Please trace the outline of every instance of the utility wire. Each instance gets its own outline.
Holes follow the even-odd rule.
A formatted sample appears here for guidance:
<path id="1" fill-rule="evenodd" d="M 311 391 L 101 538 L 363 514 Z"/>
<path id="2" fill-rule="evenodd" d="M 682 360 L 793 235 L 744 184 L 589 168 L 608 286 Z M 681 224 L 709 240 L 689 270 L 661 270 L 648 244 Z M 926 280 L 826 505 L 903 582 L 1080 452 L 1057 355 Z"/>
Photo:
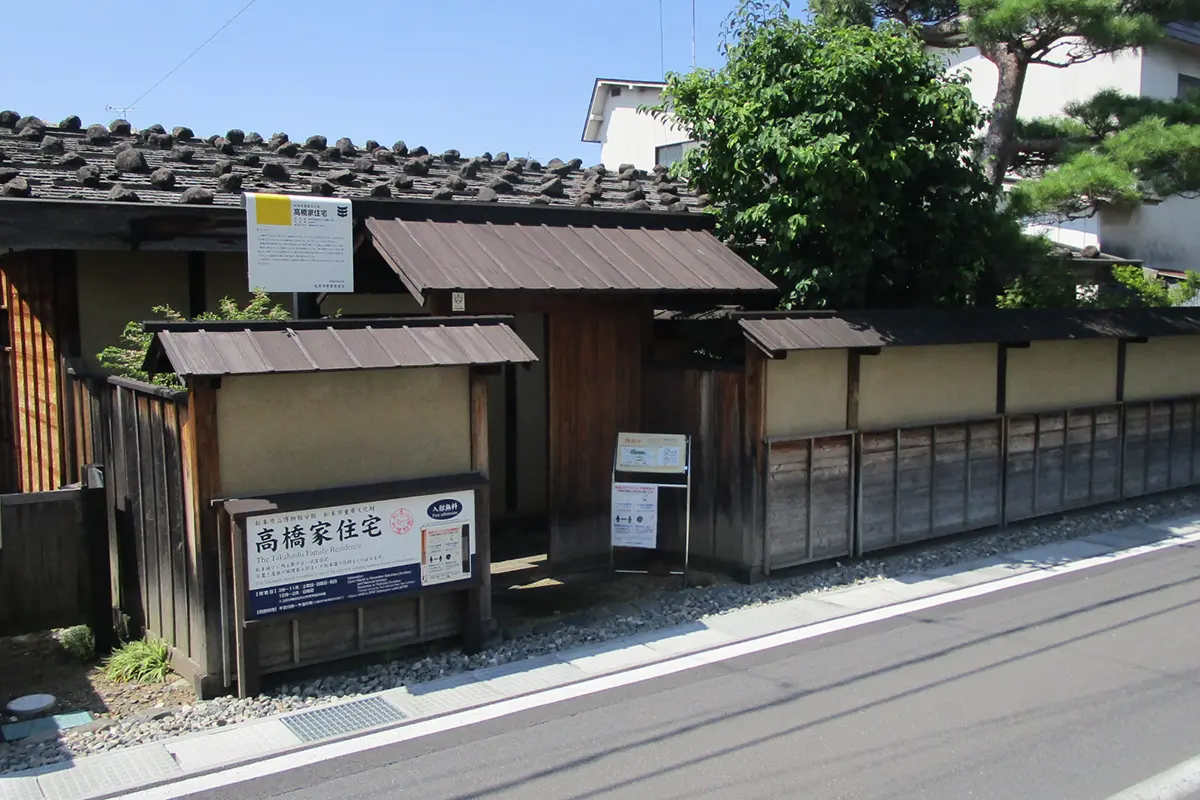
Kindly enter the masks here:
<path id="1" fill-rule="evenodd" d="M 181 61 L 128 106 L 130 108 L 135 107 L 143 99 L 156 89 L 187 63 L 254 4 L 258 0 L 249 0 L 241 9 L 224 23 L 207 39 L 193 50 Z"/>
<path id="2" fill-rule="evenodd" d="M 659 0 L 660 30 L 660 74 L 665 81 L 665 32 L 664 23 L 663 0 Z"/>

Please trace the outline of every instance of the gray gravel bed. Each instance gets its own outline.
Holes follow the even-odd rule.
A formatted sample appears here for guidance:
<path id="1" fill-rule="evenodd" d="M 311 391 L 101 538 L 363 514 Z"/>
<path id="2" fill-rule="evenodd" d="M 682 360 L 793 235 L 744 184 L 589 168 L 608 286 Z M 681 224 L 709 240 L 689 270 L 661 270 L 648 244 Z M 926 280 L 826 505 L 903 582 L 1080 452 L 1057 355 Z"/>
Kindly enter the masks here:
<path id="1" fill-rule="evenodd" d="M 604 606 L 525 627 L 519 636 L 510 635 L 471 658 L 451 648 L 323 678 L 248 699 L 219 698 L 180 708 L 164 708 L 112 721 L 98 721 L 88 730 L 68 732 L 62 740 L 0 745 L 0 775 L 69 759 L 234 724 L 401 686 L 416 684 L 478 668 L 507 663 L 685 623 L 728 612 L 830 590 L 943 567 L 1131 525 L 1200 511 L 1200 490 L 1140 499 L 1127 504 L 1015 525 L 1005 530 L 962 536 L 854 561 L 843 561 L 750 586 L 739 584 L 657 591 L 641 599 Z"/>

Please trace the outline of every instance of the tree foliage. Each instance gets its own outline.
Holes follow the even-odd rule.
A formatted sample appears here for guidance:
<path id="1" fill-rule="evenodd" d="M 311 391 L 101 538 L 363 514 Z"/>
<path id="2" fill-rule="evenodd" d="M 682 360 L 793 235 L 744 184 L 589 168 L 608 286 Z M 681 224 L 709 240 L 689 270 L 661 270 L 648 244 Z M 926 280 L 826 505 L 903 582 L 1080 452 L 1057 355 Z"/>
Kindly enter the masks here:
<path id="1" fill-rule="evenodd" d="M 1093 214 L 1106 204 L 1137 205 L 1148 197 L 1195 193 L 1200 187 L 1200 110 L 1194 98 L 1163 100 L 1129 96 L 1110 90 L 1065 109 L 1065 119 L 1021 121 L 1017 113 L 1031 66 L 1065 68 L 1161 41 L 1170 22 L 1200 19 L 1200 0 L 813 0 L 809 6 L 819 17 L 844 24 L 869 26 L 891 20 L 910 27 L 929 47 L 951 49 L 974 47 L 998 69 L 997 86 L 980 146 L 981 158 L 995 187 L 1013 174 L 1025 178 L 1014 192 L 1014 212 L 1072 217 Z M 993 287 L 1000 276 L 990 272 L 984 286 Z M 751 0 L 750 4 L 762 9 L 762 0 Z"/>
<path id="2" fill-rule="evenodd" d="M 142 322 L 133 321 L 126 325 L 121 338 L 121 344 L 107 347 L 97 355 L 102 368 L 111 374 L 148 383 L 177 388 L 182 388 L 183 384 L 177 375 L 170 373 L 151 375 L 143 367 L 154 334 L 147 332 Z M 266 291 L 255 289 L 246 307 L 240 307 L 234 299 L 226 297 L 219 302 L 217 312 L 206 312 L 196 317 L 196 321 L 289 320 L 292 314 L 284 307 L 274 303 Z M 186 317 L 167 305 L 153 307 L 152 313 L 168 321 L 177 322 L 186 321 Z"/>
<path id="3" fill-rule="evenodd" d="M 1015 223 L 998 213 L 992 187 L 967 150 L 983 117 L 962 78 L 947 76 L 918 40 L 896 23 L 872 27 L 807 24 L 781 14 L 781 5 L 745 4 L 726 32 L 727 63 L 721 70 L 669 75 L 659 114 L 671 113 L 700 145 L 685 156 L 680 169 L 712 198 L 722 235 L 786 291 L 785 306 L 858 308 L 960 305 L 969 300 L 976 277 L 988 258 L 1017 237 Z"/>

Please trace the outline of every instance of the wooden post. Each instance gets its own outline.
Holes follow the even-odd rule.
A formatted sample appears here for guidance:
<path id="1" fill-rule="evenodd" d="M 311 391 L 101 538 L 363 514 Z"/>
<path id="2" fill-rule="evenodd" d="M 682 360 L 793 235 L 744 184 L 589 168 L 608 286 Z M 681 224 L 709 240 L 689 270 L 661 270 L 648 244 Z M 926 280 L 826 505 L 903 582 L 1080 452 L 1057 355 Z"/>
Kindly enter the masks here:
<path id="1" fill-rule="evenodd" d="M 476 545 L 475 568 L 478 573 L 478 584 L 468 592 L 467 615 L 463 648 L 469 653 L 478 652 L 494 626 L 491 611 L 491 583 L 490 502 L 491 488 L 489 484 L 476 492 L 475 522 L 476 526 Z M 487 375 L 482 369 L 472 368 L 470 376 L 470 416 L 471 468 L 485 478 L 489 478 L 488 419 L 488 392 Z"/>
<path id="2" fill-rule="evenodd" d="M 82 500 L 82 520 L 88 543 L 89 568 L 92 594 L 89 623 L 93 633 L 96 652 L 100 654 L 107 653 L 117 645 L 115 607 L 110 570 L 108 512 L 103 466 L 89 463 L 80 469 Z"/>
<path id="3" fill-rule="evenodd" d="M 756 570 L 757 563 L 768 564 L 765 513 L 766 484 L 768 479 L 765 441 L 766 435 L 766 421 L 767 359 L 764 353 L 747 340 L 746 344 L 745 399 L 745 430 L 743 448 L 743 458 L 748 467 L 747 490 L 749 494 L 745 507 L 747 511 L 746 537 L 743 541 L 743 561 L 752 579 Z M 755 543 L 759 543 L 763 550 L 760 561 L 754 555 Z"/>
<path id="4" fill-rule="evenodd" d="M 239 699 L 258 695 L 260 688 L 260 664 L 256 623 L 247 620 L 248 585 L 246 541 L 239 524 L 235 523 L 230 525 L 232 535 L 233 599 L 235 626 L 234 634 L 236 645 L 236 670 Z"/>
<path id="5" fill-rule="evenodd" d="M 1007 411 L 1007 382 L 1009 345 L 1002 341 L 997 346 L 996 407 L 996 413 L 1000 416 L 998 449 L 999 455 L 999 468 L 997 485 L 998 491 L 998 520 L 1000 529 L 1007 527 L 1008 518 L 1007 503 L 1007 482 L 1009 463 L 1009 435 Z"/>
<path id="6" fill-rule="evenodd" d="M 187 506 L 188 516 L 189 549 L 194 555 L 193 567 L 196 582 L 201 588 L 200 596 L 190 598 L 189 616 L 203 620 L 203 663 L 206 675 L 197 679 L 196 691 L 202 697 L 213 697 L 222 683 L 222 638 L 225 634 L 224 621 L 220 615 L 223 577 L 220 567 L 218 513 L 212 501 L 220 496 L 219 445 L 218 440 L 217 393 L 220 386 L 219 379 L 198 378 L 190 381 L 187 414 L 182 426 L 181 442 L 183 447 L 185 490 L 189 499 Z"/>
<path id="7" fill-rule="evenodd" d="M 857 350 L 847 350 L 847 381 L 846 426 L 851 435 L 850 448 L 850 523 L 851 555 L 857 557 L 862 555 L 863 549 L 859 527 L 859 521 L 861 514 L 861 491 L 862 487 L 861 464 L 861 452 L 862 440 L 859 430 L 859 409 L 861 366 L 862 353 Z"/>

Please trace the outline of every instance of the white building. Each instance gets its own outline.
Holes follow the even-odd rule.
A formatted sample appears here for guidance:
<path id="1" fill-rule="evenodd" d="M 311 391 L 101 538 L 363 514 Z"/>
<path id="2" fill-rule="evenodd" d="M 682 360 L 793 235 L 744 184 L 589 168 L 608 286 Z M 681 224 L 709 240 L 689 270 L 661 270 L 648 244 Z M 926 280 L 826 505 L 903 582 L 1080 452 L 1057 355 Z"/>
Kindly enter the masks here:
<path id="1" fill-rule="evenodd" d="M 1176 24 L 1168 27 L 1168 36 L 1154 47 L 1103 57 L 1063 69 L 1037 65 L 1031 66 L 1018 112 L 1023 119 L 1062 115 L 1065 104 L 1090 98 L 1107 87 L 1132 95 L 1169 99 L 1200 87 L 1200 24 Z M 1184 198 L 1172 198 L 1131 211 L 1103 210 L 1093 218 L 1032 226 L 1060 244 L 1078 248 L 1097 246 L 1107 253 L 1141 260 L 1149 267 L 1166 270 L 1200 269 L 1200 201 Z M 972 95 L 979 104 L 987 108 L 993 100 L 997 78 L 996 67 L 971 47 L 950 55 L 950 68 L 970 71 Z"/>
<path id="2" fill-rule="evenodd" d="M 596 79 L 582 139 L 585 143 L 599 143 L 601 147 L 601 162 L 614 169 L 621 164 L 633 164 L 636 168 L 649 171 L 657 164 L 669 165 L 677 161 L 692 143 L 684 132 L 670 122 L 639 111 L 640 107 L 657 105 L 661 98 L 664 82 Z"/>
<path id="3" fill-rule="evenodd" d="M 1061 114 L 1066 103 L 1091 98 L 1101 89 L 1114 88 L 1129 94 L 1171 99 L 1200 85 L 1200 24 L 1178 24 L 1169 26 L 1167 39 L 1153 47 L 1100 58 L 1064 69 L 1041 66 L 1031 67 L 1019 111 L 1023 119 Z M 1143 261 L 1149 267 L 1167 270 L 1200 269 L 1200 200 L 1174 198 L 1124 213 L 1109 209 L 1092 218 L 1030 226 L 1069 248 L 1099 247 L 1106 253 Z M 663 82 L 598 79 L 594 87 L 582 141 L 601 144 L 601 160 L 612 167 L 627 162 L 647 171 L 657 164 L 670 165 L 695 143 L 669 122 L 638 111 L 639 107 L 656 105 L 661 97 Z M 997 75 L 995 67 L 971 48 L 949 55 L 951 69 L 969 69 L 974 98 L 987 108 L 994 97 Z"/>

